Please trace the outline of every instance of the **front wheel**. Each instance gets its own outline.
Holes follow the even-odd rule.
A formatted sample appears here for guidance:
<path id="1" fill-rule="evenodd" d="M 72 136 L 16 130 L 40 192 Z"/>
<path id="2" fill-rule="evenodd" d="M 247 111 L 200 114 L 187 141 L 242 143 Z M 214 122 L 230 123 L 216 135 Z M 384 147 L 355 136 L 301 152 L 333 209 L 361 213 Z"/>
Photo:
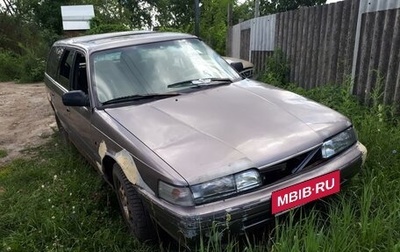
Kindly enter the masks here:
<path id="1" fill-rule="evenodd" d="M 149 214 L 146 210 L 141 199 L 136 190 L 127 178 L 121 168 L 118 164 L 114 164 L 113 169 L 113 181 L 115 190 L 117 197 L 124 219 L 128 225 L 131 232 L 137 237 L 139 241 L 145 241 L 150 240 L 154 238 L 153 225 L 150 218 Z"/>

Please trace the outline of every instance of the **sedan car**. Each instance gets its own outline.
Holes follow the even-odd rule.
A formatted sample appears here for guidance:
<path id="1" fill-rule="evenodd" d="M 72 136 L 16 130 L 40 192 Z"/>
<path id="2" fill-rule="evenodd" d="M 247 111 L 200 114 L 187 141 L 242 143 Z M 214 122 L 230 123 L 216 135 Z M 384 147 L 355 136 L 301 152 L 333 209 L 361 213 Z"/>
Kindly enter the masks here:
<path id="1" fill-rule="evenodd" d="M 229 57 L 224 56 L 223 58 L 230 64 L 234 66 L 237 71 L 238 69 L 239 74 L 244 78 L 253 78 L 254 76 L 254 66 L 251 62 L 237 58 Z"/>
<path id="2" fill-rule="evenodd" d="M 275 216 L 314 200 L 339 192 L 341 184 L 359 172 L 366 156 L 366 149 L 357 139 L 354 127 L 346 117 L 320 104 L 285 90 L 249 79 L 243 79 L 235 69 L 196 36 L 177 33 L 143 32 L 123 32 L 72 38 L 56 42 L 51 49 L 46 68 L 45 81 L 60 132 L 67 140 L 72 142 L 115 190 L 124 219 L 135 236 L 143 241 L 154 237 L 154 226 L 161 228 L 182 243 L 197 239 L 200 235 L 208 233 L 213 224 L 229 225 L 231 231 L 241 233 L 253 227 L 262 225 Z"/>

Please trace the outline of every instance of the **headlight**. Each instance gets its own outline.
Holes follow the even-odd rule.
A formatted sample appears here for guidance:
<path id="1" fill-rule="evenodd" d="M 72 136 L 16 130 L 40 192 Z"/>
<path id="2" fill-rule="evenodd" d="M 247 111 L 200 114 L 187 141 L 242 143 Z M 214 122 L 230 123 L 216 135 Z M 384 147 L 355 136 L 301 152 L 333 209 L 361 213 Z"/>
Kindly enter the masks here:
<path id="1" fill-rule="evenodd" d="M 322 156 L 323 158 L 327 158 L 331 157 L 344 150 L 356 143 L 357 139 L 356 135 L 353 128 L 351 127 L 328 140 L 323 143 L 322 148 Z"/>
<path id="2" fill-rule="evenodd" d="M 236 192 L 236 189 L 233 175 L 229 176 L 228 176 L 217 179 L 204 183 L 193 186 L 191 188 L 193 192 L 193 196 L 195 200 L 195 202 L 200 202 L 204 201 L 205 198 L 209 198 L 221 196 L 226 196 L 228 195 Z"/>
<path id="3" fill-rule="evenodd" d="M 183 206 L 193 206 L 194 203 L 199 204 L 212 201 L 221 198 L 257 187 L 261 185 L 262 181 L 258 171 L 254 169 L 212 180 L 207 182 L 195 185 L 190 187 L 180 187 L 171 185 L 161 181 L 159 183 L 159 197 L 173 204 Z"/>
<path id="4" fill-rule="evenodd" d="M 261 178 L 257 170 L 249 170 L 244 172 L 236 174 L 235 176 L 236 188 L 238 192 L 244 191 L 258 186 L 261 185 Z"/>
<path id="5" fill-rule="evenodd" d="M 231 195 L 233 194 L 251 189 L 261 185 L 262 181 L 260 176 L 257 170 L 248 170 L 243 172 L 209 181 L 201 184 L 195 185 L 191 187 L 193 193 L 193 197 L 196 204 L 199 204 L 212 201 L 213 200 Z"/>
<path id="6" fill-rule="evenodd" d="M 159 197 L 173 204 L 183 206 L 193 206 L 194 204 L 192 194 L 189 188 L 187 187 L 181 187 L 170 185 L 160 180 L 158 189 L 159 191 Z"/>

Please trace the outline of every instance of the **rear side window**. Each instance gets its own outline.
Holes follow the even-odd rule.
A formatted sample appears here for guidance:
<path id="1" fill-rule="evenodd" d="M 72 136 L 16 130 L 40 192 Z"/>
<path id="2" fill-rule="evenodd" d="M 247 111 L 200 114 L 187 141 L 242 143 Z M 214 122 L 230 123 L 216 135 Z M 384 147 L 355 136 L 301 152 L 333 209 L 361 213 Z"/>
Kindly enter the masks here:
<path id="1" fill-rule="evenodd" d="M 57 73 L 60 60 L 62 55 L 64 51 L 64 49 L 60 47 L 56 46 L 53 46 L 51 50 L 48 58 L 46 70 L 47 74 L 52 78 L 56 80 L 57 80 Z"/>
<path id="2" fill-rule="evenodd" d="M 64 87 L 68 90 L 70 90 L 70 82 L 72 70 L 74 53 L 72 51 L 66 50 L 65 50 L 63 55 L 61 59 L 59 70 L 59 75 L 58 82 Z"/>

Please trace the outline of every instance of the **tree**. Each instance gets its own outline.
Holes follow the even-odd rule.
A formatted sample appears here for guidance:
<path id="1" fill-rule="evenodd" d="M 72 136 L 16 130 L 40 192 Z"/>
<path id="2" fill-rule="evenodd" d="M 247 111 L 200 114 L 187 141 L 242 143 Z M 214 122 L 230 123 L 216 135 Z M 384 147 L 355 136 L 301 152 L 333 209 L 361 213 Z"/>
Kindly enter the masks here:
<path id="1" fill-rule="evenodd" d="M 233 24 L 236 24 L 243 20 L 248 20 L 254 17 L 254 0 L 246 0 L 246 1 L 242 3 L 238 3 L 236 0 L 233 6 Z"/>
<path id="2" fill-rule="evenodd" d="M 159 0 L 157 4 L 157 18 L 159 26 L 161 30 L 176 30 L 186 32 L 193 32 L 194 22 L 194 0 Z"/>
<path id="3" fill-rule="evenodd" d="M 306 7 L 325 4 L 327 0 L 260 0 L 260 15 L 266 15 L 298 9 L 300 7 Z"/>
<path id="4" fill-rule="evenodd" d="M 222 54 L 225 52 L 225 48 L 227 32 L 227 14 L 228 4 L 233 4 L 233 0 L 203 0 L 201 8 L 200 29 L 200 36 L 212 47 L 217 51 Z"/>
<path id="5" fill-rule="evenodd" d="M 122 7 L 120 10 L 120 14 L 128 21 L 128 26 L 131 28 L 150 28 L 153 26 L 152 21 L 152 17 L 154 12 L 156 8 L 157 0 L 118 0 L 118 5 Z"/>
<path id="6" fill-rule="evenodd" d="M 263 16 L 271 14 L 293 10 L 297 9 L 301 7 L 305 7 L 318 5 L 325 4 L 327 0 L 260 0 L 260 15 Z M 234 23 L 238 23 L 239 20 L 246 20 L 250 19 L 254 17 L 254 0 L 247 0 L 243 3 L 239 5 L 237 1 L 235 5 L 234 4 L 233 15 Z"/>
<path id="7" fill-rule="evenodd" d="M 234 0 L 200 0 L 201 7 L 200 8 L 200 37 L 207 43 L 219 52 L 224 52 L 225 48 L 227 29 L 227 14 L 228 4 L 233 4 Z M 195 16 L 194 9 L 194 0 L 159 0 L 157 3 L 157 17 L 160 30 L 169 30 L 180 31 L 194 34 L 194 20 Z"/>
<path id="8" fill-rule="evenodd" d="M 98 34 L 112 32 L 124 31 L 128 31 L 129 30 L 127 26 L 126 26 L 121 23 L 111 20 L 111 22 L 106 22 L 97 16 L 90 20 L 90 29 L 85 33 L 89 35 L 92 34 Z"/>

